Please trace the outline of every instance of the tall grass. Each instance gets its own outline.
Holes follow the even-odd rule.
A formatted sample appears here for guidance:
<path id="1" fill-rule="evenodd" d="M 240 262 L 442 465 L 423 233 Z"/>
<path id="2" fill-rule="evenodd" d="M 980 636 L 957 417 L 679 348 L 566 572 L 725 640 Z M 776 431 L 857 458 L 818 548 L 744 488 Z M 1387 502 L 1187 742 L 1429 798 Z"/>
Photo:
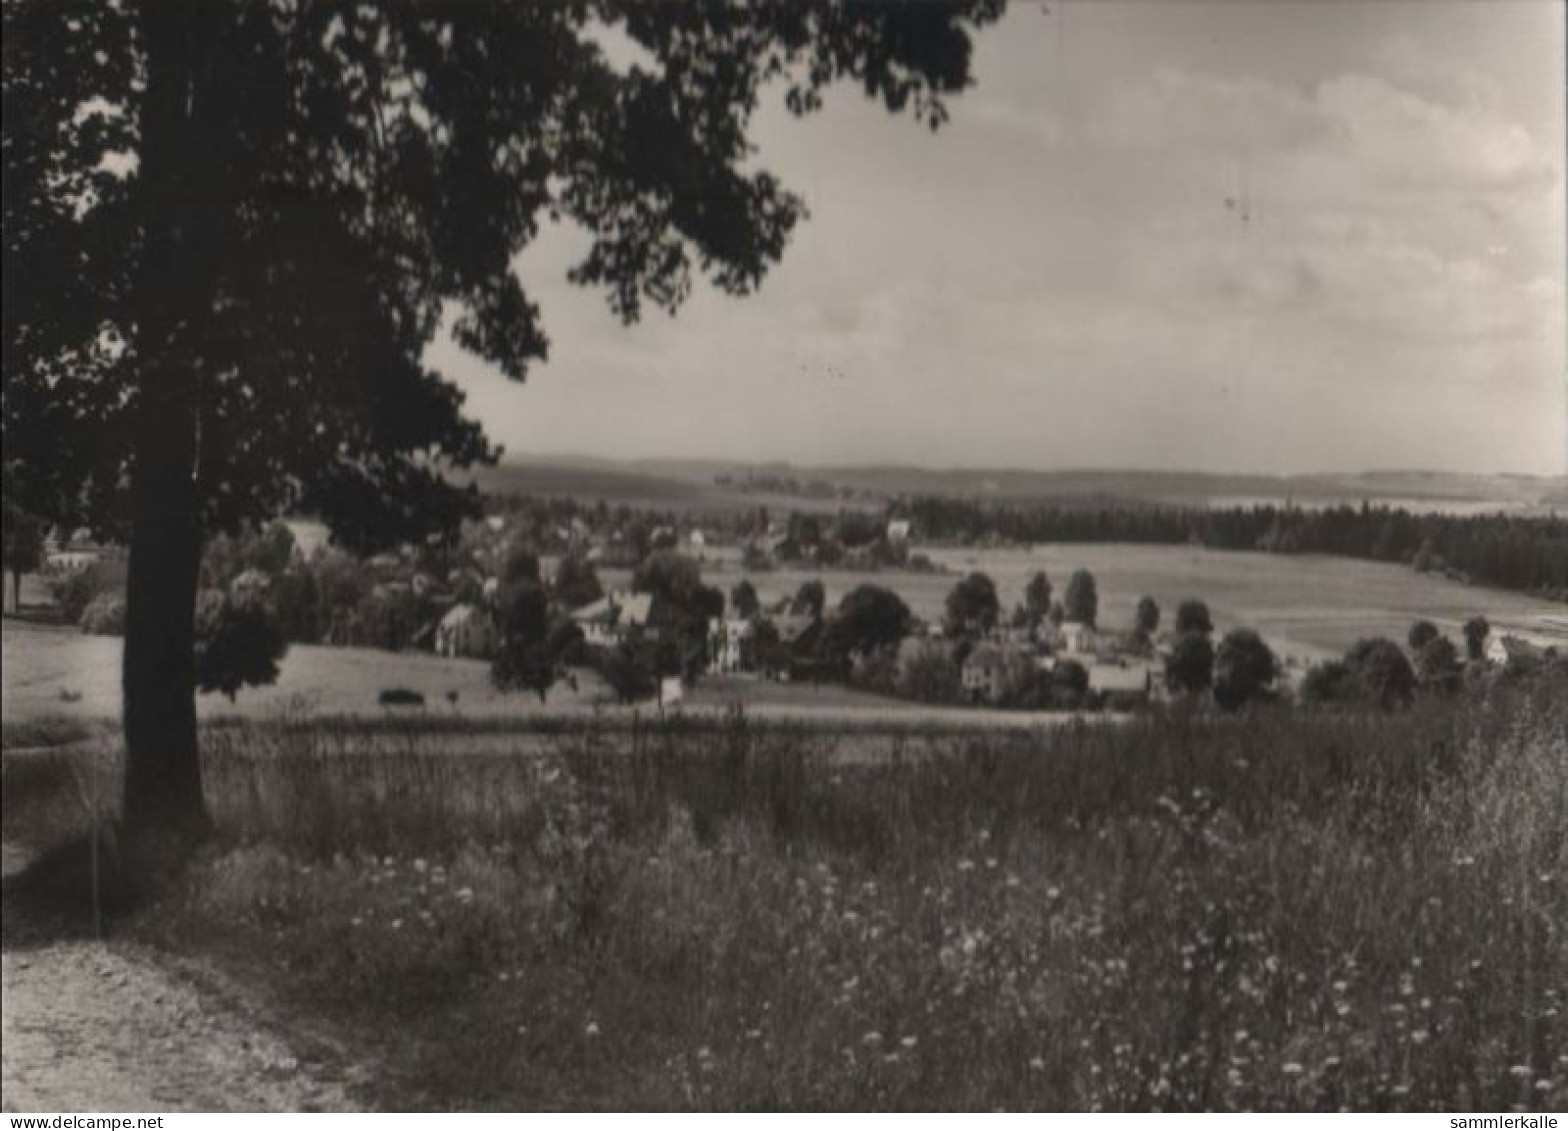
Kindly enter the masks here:
<path id="1" fill-rule="evenodd" d="M 1235 719 L 1177 715 L 1032 733 L 850 735 L 757 725 L 738 714 L 720 724 L 582 727 L 481 744 L 460 728 L 227 727 L 209 733 L 204 768 L 221 842 L 153 929 L 187 947 L 197 938 L 248 961 L 376 1046 L 392 1102 L 437 1106 L 1248 1108 L 1541 1108 L 1568 1102 L 1568 941 L 1568 688 L 1516 687 L 1408 713 L 1320 715 L 1267 710 Z"/>

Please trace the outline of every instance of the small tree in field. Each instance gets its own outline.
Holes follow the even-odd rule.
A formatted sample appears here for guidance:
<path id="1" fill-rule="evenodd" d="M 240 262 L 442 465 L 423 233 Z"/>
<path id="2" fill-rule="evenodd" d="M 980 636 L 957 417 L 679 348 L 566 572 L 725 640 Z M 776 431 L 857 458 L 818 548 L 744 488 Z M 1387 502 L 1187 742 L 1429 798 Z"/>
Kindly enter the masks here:
<path id="1" fill-rule="evenodd" d="M 1179 636 L 1166 660 L 1165 669 L 1166 684 L 1171 691 L 1188 694 L 1196 694 L 1208 690 L 1213 683 L 1215 657 L 1213 648 L 1207 635 L 1200 632 L 1185 632 Z"/>
<path id="2" fill-rule="evenodd" d="M 1463 630 L 1466 643 L 1467 657 L 1473 661 L 1480 661 L 1484 656 L 1485 644 L 1492 628 L 1484 616 L 1474 616 L 1465 623 Z"/>
<path id="3" fill-rule="evenodd" d="M 1032 574 L 1025 588 L 1023 608 L 1029 625 L 1036 628 L 1049 616 L 1052 603 L 1052 585 L 1046 573 L 1042 570 Z"/>
<path id="4" fill-rule="evenodd" d="M 1208 606 L 1204 601 L 1197 599 L 1186 599 L 1178 605 L 1175 623 L 1175 630 L 1178 634 L 1195 633 L 1207 636 L 1213 633 L 1214 627 Z"/>
<path id="5" fill-rule="evenodd" d="M 1214 691 L 1216 702 L 1228 710 L 1233 710 L 1250 701 L 1264 697 L 1271 691 L 1279 671 L 1277 658 L 1258 633 L 1249 629 L 1237 629 L 1225 635 L 1214 657 Z"/>
<path id="6" fill-rule="evenodd" d="M 1440 634 L 1438 628 L 1430 620 L 1418 619 L 1410 627 L 1407 638 L 1408 646 L 1413 654 L 1419 654 L 1429 642 L 1438 638 Z"/>
<path id="7" fill-rule="evenodd" d="M 1408 705 L 1412 699 L 1416 682 L 1413 669 L 1403 650 L 1394 642 L 1385 638 L 1373 638 L 1360 641 L 1346 654 L 1345 663 L 1351 670 L 1364 698 L 1386 709 Z"/>
<path id="8" fill-rule="evenodd" d="M 203 693 L 222 692 L 232 703 L 241 689 L 250 686 L 261 686 L 273 684 L 279 675 L 279 664 L 287 652 L 287 643 L 265 604 L 256 601 L 236 602 L 220 591 L 208 590 L 201 595 L 197 606 L 195 662 L 196 685 Z"/>
<path id="9" fill-rule="evenodd" d="M 21 581 L 23 574 L 35 572 L 41 568 L 43 558 L 45 527 L 39 519 L 6 500 L 3 511 L 3 535 L 4 569 L 12 581 L 12 611 L 21 612 Z"/>
<path id="10" fill-rule="evenodd" d="M 1150 596 L 1142 596 L 1138 602 L 1135 617 L 1135 628 L 1146 639 L 1152 638 L 1158 627 L 1160 621 L 1161 611 L 1156 601 Z"/>
<path id="11" fill-rule="evenodd" d="M 1093 626 L 1097 622 L 1098 602 L 1097 583 L 1092 573 L 1086 569 L 1079 569 L 1074 571 L 1069 579 L 1064 598 L 1064 608 L 1067 619 L 1084 623 Z"/>
<path id="12" fill-rule="evenodd" d="M 946 598 L 944 628 L 950 637 L 980 636 L 996 625 L 1001 610 L 995 585 L 991 578 L 981 572 L 972 572 L 954 586 Z"/>

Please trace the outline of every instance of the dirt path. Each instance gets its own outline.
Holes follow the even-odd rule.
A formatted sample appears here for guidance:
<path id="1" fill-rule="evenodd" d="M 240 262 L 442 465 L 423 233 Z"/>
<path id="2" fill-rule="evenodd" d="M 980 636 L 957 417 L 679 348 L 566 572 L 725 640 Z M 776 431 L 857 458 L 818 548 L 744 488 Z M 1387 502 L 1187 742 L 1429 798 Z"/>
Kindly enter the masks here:
<path id="1" fill-rule="evenodd" d="M 356 1110 L 345 1071 L 301 1060 L 298 1047 L 218 975 L 177 971 L 149 951 L 126 943 L 73 940 L 7 947 L 0 956 L 4 986 L 0 996 L 0 1105 L 7 1111 L 221 1111 Z M 19 861 L 7 851 L 7 872 Z"/>

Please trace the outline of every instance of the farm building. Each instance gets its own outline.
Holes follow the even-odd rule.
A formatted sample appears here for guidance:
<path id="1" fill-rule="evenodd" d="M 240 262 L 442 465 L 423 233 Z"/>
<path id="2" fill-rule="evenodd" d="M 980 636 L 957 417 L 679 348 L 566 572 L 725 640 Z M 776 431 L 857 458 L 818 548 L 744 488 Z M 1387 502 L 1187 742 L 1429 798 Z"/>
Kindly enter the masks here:
<path id="1" fill-rule="evenodd" d="M 651 610 L 652 594 L 616 591 L 571 613 L 571 620 L 583 631 L 584 641 L 589 647 L 608 648 L 619 644 L 630 629 L 646 627 Z"/>
<path id="2" fill-rule="evenodd" d="M 961 679 L 964 692 L 972 699 L 994 701 L 1000 700 L 1005 692 L 1008 666 L 1006 655 L 1002 647 L 986 640 L 977 645 L 966 658 L 961 668 Z"/>
<path id="3" fill-rule="evenodd" d="M 1155 683 L 1153 665 L 1146 663 L 1126 661 L 1118 663 L 1099 663 L 1088 668 L 1090 690 L 1102 697 L 1110 707 L 1134 706 L 1149 699 Z"/>
<path id="4" fill-rule="evenodd" d="M 494 647 L 494 629 L 488 614 L 472 604 L 457 604 L 442 617 L 436 628 L 434 644 L 437 654 L 449 657 L 487 658 Z"/>

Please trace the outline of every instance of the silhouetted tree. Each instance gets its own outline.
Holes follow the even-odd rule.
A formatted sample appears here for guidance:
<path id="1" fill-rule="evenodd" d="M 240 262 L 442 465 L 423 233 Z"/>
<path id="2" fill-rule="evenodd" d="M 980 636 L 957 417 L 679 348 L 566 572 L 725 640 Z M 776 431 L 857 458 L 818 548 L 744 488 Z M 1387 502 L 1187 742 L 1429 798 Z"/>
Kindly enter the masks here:
<path id="1" fill-rule="evenodd" d="M 755 588 L 749 579 L 743 579 L 731 590 L 730 599 L 731 608 L 735 616 L 748 620 L 754 618 L 760 610 L 760 602 Z"/>
<path id="2" fill-rule="evenodd" d="M 45 532 L 44 524 L 37 518 L 6 499 L 3 506 L 3 545 L 4 569 L 10 576 L 12 584 L 13 610 L 19 613 L 21 608 L 20 588 L 23 574 L 35 572 L 42 567 Z"/>
<path id="3" fill-rule="evenodd" d="M 1386 709 L 1407 705 L 1413 696 L 1415 681 L 1414 671 L 1404 652 L 1397 644 L 1385 638 L 1373 638 L 1360 641 L 1347 652 L 1345 662 L 1353 674 L 1364 698 Z"/>
<path id="4" fill-rule="evenodd" d="M 1412 653 L 1420 653 L 1429 642 L 1439 637 L 1440 633 L 1435 624 L 1428 620 L 1418 619 L 1410 627 L 1407 638 L 1408 645 Z"/>
<path id="5" fill-rule="evenodd" d="M 897 594 L 881 586 L 863 584 L 850 591 L 841 599 L 837 612 L 824 637 L 824 649 L 830 661 L 842 669 L 853 654 L 867 655 L 880 649 L 896 646 L 908 633 L 912 622 L 912 615 L 908 607 Z"/>
<path id="6" fill-rule="evenodd" d="M 1271 691 L 1279 670 L 1277 658 L 1258 633 L 1250 629 L 1237 629 L 1226 634 L 1215 654 L 1213 679 L 1215 700 L 1224 708 L 1233 710 L 1251 700 L 1263 697 Z"/>
<path id="7" fill-rule="evenodd" d="M 810 615 L 814 617 L 822 617 L 825 607 L 825 590 L 821 580 L 811 579 L 800 584 L 792 600 L 791 611 L 798 615 Z"/>
<path id="8" fill-rule="evenodd" d="M 1161 612 L 1160 608 L 1156 601 L 1150 596 L 1142 596 L 1137 604 L 1135 618 L 1137 631 L 1147 638 L 1152 637 L 1158 628 Z"/>
<path id="9" fill-rule="evenodd" d="M 425 351 L 445 321 L 458 343 L 519 380 L 547 348 L 537 309 L 511 268 L 546 216 L 568 216 L 592 235 L 572 281 L 606 289 L 614 312 L 633 321 L 645 300 L 673 311 L 701 271 L 729 293 L 750 293 L 782 253 L 804 205 L 755 162 L 747 131 L 764 84 L 775 84 L 795 114 L 818 108 L 825 85 L 845 75 L 893 111 L 908 108 L 933 127 L 946 119 L 942 98 L 970 82 L 970 28 L 998 16 L 1001 0 L 891 5 L 545 3 L 277 4 L 179 0 L 10 0 L 4 6 L 4 430 L 8 484 L 19 504 L 53 522 L 130 536 L 127 636 L 124 652 L 125 819 L 131 831 L 204 825 L 195 715 L 195 602 L 203 537 L 293 511 L 321 516 L 348 546 L 370 548 L 453 528 L 475 509 L 475 493 L 448 485 L 444 471 L 495 458 L 479 427 L 461 416 L 462 393 L 424 366 Z M 616 68 L 600 46 L 594 23 L 614 26 L 651 55 L 653 65 Z"/>
<path id="10" fill-rule="evenodd" d="M 1353 702 L 1359 698 L 1361 689 L 1351 668 L 1342 660 L 1329 660 L 1315 665 L 1306 672 L 1301 685 L 1301 697 L 1303 702 L 1315 705 Z"/>
<path id="11" fill-rule="evenodd" d="M 1208 606 L 1200 599 L 1186 599 L 1178 605 L 1175 622 L 1175 630 L 1178 634 L 1195 633 L 1206 635 L 1212 634 L 1214 627 Z"/>
<path id="12" fill-rule="evenodd" d="M 1070 576 L 1064 598 L 1064 607 L 1067 618 L 1074 621 L 1079 621 L 1092 626 L 1096 623 L 1098 607 L 1097 585 L 1093 574 L 1086 569 L 1078 569 Z"/>
<path id="13" fill-rule="evenodd" d="M 1052 601 L 1052 586 L 1044 570 L 1034 572 L 1025 586 L 1023 607 L 1028 617 L 1028 623 L 1037 627 L 1049 615 Z"/>
<path id="14" fill-rule="evenodd" d="M 561 559 L 555 574 L 553 589 L 556 600 L 566 609 L 576 609 L 599 600 L 603 597 L 604 592 L 593 563 L 575 554 L 569 554 Z"/>
<path id="15" fill-rule="evenodd" d="M 1194 694 L 1212 687 L 1215 659 L 1213 646 L 1205 633 L 1190 630 L 1179 635 L 1166 659 L 1165 676 L 1167 687 L 1172 691 Z"/>
<path id="16" fill-rule="evenodd" d="M 948 635 L 955 638 L 983 635 L 997 624 L 1000 606 L 995 585 L 991 578 L 981 572 L 971 572 L 954 586 L 946 598 L 944 627 Z"/>
<path id="17" fill-rule="evenodd" d="M 198 603 L 194 657 L 196 687 L 203 692 L 222 692 L 232 703 L 240 690 L 247 686 L 263 686 L 275 682 L 279 674 L 279 664 L 287 651 L 287 644 L 268 608 L 260 601 L 236 601 L 220 591 L 210 590 L 203 593 Z"/>
<path id="18" fill-rule="evenodd" d="M 1481 660 L 1484 655 L 1486 641 L 1491 631 L 1491 626 L 1484 616 L 1474 616 L 1465 623 L 1463 630 L 1466 643 L 1467 655 L 1470 660 Z"/>

